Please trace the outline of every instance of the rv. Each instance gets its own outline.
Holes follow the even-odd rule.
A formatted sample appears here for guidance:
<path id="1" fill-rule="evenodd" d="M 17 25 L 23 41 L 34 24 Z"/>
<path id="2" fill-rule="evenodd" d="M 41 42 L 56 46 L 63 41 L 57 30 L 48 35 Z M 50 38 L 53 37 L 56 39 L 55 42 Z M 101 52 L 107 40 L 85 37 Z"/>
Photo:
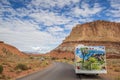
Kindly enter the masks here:
<path id="1" fill-rule="evenodd" d="M 107 73 L 106 64 L 106 56 L 105 47 L 103 46 L 90 46 L 78 45 L 77 47 L 76 45 L 75 52 L 75 73 L 78 74 L 98 74 Z"/>

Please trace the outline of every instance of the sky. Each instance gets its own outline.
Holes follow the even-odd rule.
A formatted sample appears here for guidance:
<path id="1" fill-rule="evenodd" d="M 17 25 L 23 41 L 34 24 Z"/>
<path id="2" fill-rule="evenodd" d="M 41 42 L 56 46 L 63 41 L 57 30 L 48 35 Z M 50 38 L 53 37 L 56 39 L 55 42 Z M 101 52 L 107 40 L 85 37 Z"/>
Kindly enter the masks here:
<path id="1" fill-rule="evenodd" d="M 24 51 L 30 52 L 45 53 L 55 48 L 64 40 L 66 36 L 68 36 L 72 29 L 74 27 L 78 24 L 82 24 L 84 23 L 93 21 L 98 20 L 104 20 L 111 21 L 120 22 L 120 0 L 0 0 L 0 40 L 12 45 L 18 48 L 19 50 Z"/>

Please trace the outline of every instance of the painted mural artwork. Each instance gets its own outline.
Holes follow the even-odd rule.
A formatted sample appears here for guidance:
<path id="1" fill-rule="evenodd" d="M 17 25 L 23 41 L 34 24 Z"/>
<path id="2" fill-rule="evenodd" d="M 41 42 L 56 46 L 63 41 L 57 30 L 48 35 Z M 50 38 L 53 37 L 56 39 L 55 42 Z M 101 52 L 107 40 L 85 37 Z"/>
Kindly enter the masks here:
<path id="1" fill-rule="evenodd" d="M 106 58 L 105 53 L 106 55 L 105 51 L 105 47 L 103 46 L 80 46 L 82 47 L 77 47 L 75 51 L 76 57 L 75 55 L 76 63 L 79 63 L 81 68 L 81 70 L 105 70 L 106 68 L 105 69 L 106 63 Z"/>

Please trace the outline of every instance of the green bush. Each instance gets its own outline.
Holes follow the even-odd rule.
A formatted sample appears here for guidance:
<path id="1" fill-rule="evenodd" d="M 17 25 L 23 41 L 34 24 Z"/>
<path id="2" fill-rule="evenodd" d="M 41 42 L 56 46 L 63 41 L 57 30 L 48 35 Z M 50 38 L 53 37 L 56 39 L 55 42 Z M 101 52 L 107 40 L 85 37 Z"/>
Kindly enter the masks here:
<path id="1" fill-rule="evenodd" d="M 56 58 L 54 57 L 50 58 L 53 60 L 56 60 Z"/>
<path id="2" fill-rule="evenodd" d="M 28 65 L 23 64 L 19 64 L 14 68 L 17 69 L 26 70 L 30 69 L 26 66 Z"/>
<path id="3" fill-rule="evenodd" d="M 4 72 L 3 71 L 3 67 L 4 66 L 0 65 L 0 73 Z"/>

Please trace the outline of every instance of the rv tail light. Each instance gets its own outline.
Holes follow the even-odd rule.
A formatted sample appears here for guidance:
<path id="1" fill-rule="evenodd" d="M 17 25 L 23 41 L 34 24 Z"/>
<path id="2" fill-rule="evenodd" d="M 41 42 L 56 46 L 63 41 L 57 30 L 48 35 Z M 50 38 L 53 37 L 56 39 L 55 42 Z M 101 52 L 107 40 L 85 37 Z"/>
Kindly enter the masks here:
<path id="1" fill-rule="evenodd" d="M 80 66 L 77 66 L 77 69 L 80 69 Z"/>

